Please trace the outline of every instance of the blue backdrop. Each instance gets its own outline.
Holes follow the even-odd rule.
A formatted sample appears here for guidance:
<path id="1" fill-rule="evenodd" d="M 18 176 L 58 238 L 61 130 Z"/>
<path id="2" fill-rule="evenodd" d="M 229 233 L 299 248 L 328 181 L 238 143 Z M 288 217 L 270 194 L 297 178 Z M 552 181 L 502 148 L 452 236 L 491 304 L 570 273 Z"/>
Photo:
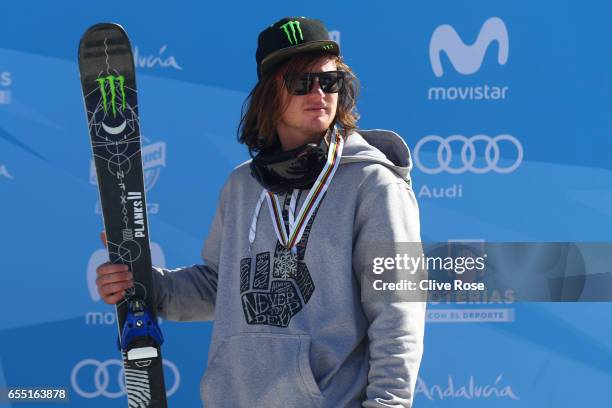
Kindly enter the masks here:
<path id="1" fill-rule="evenodd" d="M 360 127 L 393 129 L 402 135 L 414 153 L 413 181 L 420 207 L 424 241 L 609 241 L 612 228 L 612 152 L 611 78 L 612 5 L 604 1 L 579 1 L 361 2 L 350 1 L 212 2 L 125 2 L 114 4 L 21 1 L 1 4 L 0 35 L 0 386 L 60 386 L 68 388 L 72 405 L 82 407 L 126 406 L 118 375 L 114 309 L 100 301 L 94 286 L 95 268 L 106 256 L 98 237 L 102 225 L 76 60 L 77 43 L 87 27 L 102 20 L 122 23 L 133 41 L 136 60 L 154 264 L 172 267 L 200 262 L 199 252 L 213 215 L 219 190 L 232 168 L 248 158 L 245 148 L 235 141 L 241 105 L 257 78 L 254 57 L 258 32 L 284 15 L 305 15 L 323 19 L 362 82 Z M 414 405 L 418 407 L 544 407 L 605 406 L 612 401 L 612 307 L 606 303 L 573 304 L 517 303 L 503 295 L 485 302 L 429 305 L 424 356 Z M 205 368 L 212 324 L 162 322 L 170 406 L 199 407 L 199 382 Z M 494 309 L 488 321 L 471 319 L 473 309 Z"/>

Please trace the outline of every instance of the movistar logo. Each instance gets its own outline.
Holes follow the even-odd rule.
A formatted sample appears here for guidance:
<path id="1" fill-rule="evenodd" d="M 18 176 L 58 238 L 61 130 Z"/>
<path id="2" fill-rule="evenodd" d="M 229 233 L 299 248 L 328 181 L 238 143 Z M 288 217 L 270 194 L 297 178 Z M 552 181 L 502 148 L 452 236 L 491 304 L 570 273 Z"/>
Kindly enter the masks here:
<path id="1" fill-rule="evenodd" d="M 297 34 L 299 33 L 300 40 L 304 41 L 302 33 L 300 26 L 300 22 L 296 20 L 290 21 L 282 25 L 280 28 L 284 30 L 285 35 L 286 35 L 288 40 L 291 45 L 297 45 L 298 41 Z"/>
<path id="2" fill-rule="evenodd" d="M 115 101 L 116 101 L 117 92 L 116 89 L 118 84 L 121 96 L 121 109 L 125 111 L 125 105 L 126 101 L 125 94 L 125 88 L 124 86 L 125 80 L 124 76 L 120 76 L 108 75 L 108 76 L 96 79 L 99 85 L 103 100 L 103 106 L 105 113 L 108 113 L 108 98 L 106 88 L 106 84 L 108 83 L 110 91 L 110 100 L 111 110 L 113 114 L 115 118 L 117 110 Z"/>
<path id="3" fill-rule="evenodd" d="M 461 38 L 452 26 L 445 24 L 437 27 L 432 36 L 430 42 L 430 60 L 433 72 L 438 77 L 442 77 L 444 72 L 442 66 L 440 54 L 444 51 L 454 68 L 460 73 L 464 75 L 470 75 L 475 73 L 480 69 L 488 48 L 494 42 L 498 43 L 497 61 L 501 65 L 507 64 L 509 53 L 509 35 L 505 24 L 502 19 L 495 17 L 490 17 L 482 26 L 475 42 L 468 46 Z"/>

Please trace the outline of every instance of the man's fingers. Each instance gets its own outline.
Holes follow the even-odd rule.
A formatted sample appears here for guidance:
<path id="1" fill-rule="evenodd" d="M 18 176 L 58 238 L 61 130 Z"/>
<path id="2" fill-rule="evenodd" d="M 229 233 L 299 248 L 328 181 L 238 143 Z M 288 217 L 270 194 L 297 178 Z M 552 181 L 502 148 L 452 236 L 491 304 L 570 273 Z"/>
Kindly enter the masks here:
<path id="1" fill-rule="evenodd" d="M 100 286 L 99 291 L 101 297 L 106 297 L 111 296 L 118 292 L 123 293 L 127 289 L 133 286 L 133 283 L 130 281 L 121 281 L 123 282 L 112 283 Z"/>
<path id="2" fill-rule="evenodd" d="M 115 283 L 120 282 L 127 281 L 131 282 L 133 279 L 133 274 L 129 271 L 120 271 L 122 272 L 117 272 L 106 274 L 100 275 L 96 280 L 97 287 L 101 287 L 107 284 Z"/>
<path id="3" fill-rule="evenodd" d="M 97 277 L 96 282 L 100 296 L 103 298 L 105 303 L 110 304 L 115 304 L 124 298 L 124 291 L 134 286 L 133 279 L 133 274 L 129 270 L 127 265 L 119 264 L 112 264 L 108 262 L 101 265 L 96 268 Z"/>
<path id="4" fill-rule="evenodd" d="M 128 271 L 128 267 L 127 265 L 119 264 L 111 264 L 110 262 L 106 262 L 96 268 L 96 272 L 98 276 L 103 276 L 109 274 L 126 271 Z"/>

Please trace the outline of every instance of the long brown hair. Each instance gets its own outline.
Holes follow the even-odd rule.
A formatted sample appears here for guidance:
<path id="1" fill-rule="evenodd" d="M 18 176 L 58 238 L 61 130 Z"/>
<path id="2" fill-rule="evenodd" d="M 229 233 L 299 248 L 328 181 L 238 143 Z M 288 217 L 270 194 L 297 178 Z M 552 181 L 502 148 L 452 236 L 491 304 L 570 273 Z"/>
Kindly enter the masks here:
<path id="1" fill-rule="evenodd" d="M 356 129 L 359 116 L 356 110 L 356 100 L 359 90 L 359 81 L 349 66 L 338 56 L 332 54 L 319 52 L 299 54 L 271 72 L 262 77 L 252 90 L 243 104 L 241 118 L 238 128 L 238 141 L 248 146 L 250 152 L 256 152 L 271 146 L 277 142 L 276 127 L 286 107 L 282 105 L 281 90 L 283 83 L 281 79 L 287 74 L 291 75 L 303 72 L 324 59 L 335 61 L 338 69 L 346 72 L 343 88 L 339 91 L 337 111 L 332 125 L 337 124 L 345 135 Z"/>

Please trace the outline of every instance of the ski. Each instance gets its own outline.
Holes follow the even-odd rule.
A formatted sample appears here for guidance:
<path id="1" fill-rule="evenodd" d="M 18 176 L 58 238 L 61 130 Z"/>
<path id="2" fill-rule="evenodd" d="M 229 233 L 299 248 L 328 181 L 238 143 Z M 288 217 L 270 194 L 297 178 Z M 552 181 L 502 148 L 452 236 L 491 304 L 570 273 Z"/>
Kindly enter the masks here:
<path id="1" fill-rule="evenodd" d="M 81 38 L 78 53 L 78 60 L 86 113 L 99 190 L 99 194 L 107 240 L 110 262 L 128 265 L 134 276 L 134 288 L 126 292 L 126 298 L 116 305 L 116 310 L 119 336 L 118 343 L 122 356 L 125 378 L 125 387 L 129 408 L 167 407 L 161 350 L 163 338 L 158 326 L 155 309 L 156 303 L 152 286 L 152 268 L 149 242 L 142 160 L 134 61 L 130 42 L 124 29 L 117 24 L 104 23 L 91 26 Z"/>

